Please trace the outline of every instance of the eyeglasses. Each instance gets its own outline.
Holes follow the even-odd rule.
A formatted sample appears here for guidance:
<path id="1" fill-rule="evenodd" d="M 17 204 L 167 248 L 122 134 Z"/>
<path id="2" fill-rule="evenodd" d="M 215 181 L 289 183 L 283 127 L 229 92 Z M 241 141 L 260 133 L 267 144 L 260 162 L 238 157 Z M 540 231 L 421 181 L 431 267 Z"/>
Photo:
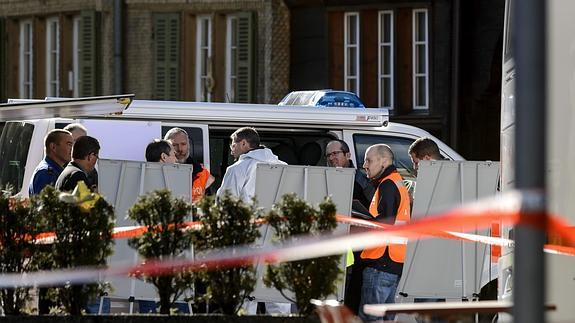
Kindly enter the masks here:
<path id="1" fill-rule="evenodd" d="M 334 157 L 341 153 L 345 153 L 343 151 L 339 150 L 338 151 L 334 151 L 330 153 L 328 153 L 324 156 L 327 158 L 331 158 L 330 157 L 334 156 Z"/>

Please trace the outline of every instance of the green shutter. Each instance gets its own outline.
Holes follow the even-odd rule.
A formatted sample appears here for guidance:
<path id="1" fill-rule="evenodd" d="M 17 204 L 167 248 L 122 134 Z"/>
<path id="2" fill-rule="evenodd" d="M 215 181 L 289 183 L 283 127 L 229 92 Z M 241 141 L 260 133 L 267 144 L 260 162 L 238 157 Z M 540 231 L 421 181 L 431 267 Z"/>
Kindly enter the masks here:
<path id="1" fill-rule="evenodd" d="M 153 94 L 154 99 L 165 100 L 180 100 L 180 73 L 179 69 L 180 51 L 180 15 L 176 13 L 168 14 L 154 14 L 154 28 L 153 32 L 154 42 L 154 63 Z"/>
<path id="2" fill-rule="evenodd" d="M 237 36 L 238 44 L 236 62 L 236 71 L 237 79 L 235 92 L 236 94 L 236 102 L 243 103 L 253 103 L 254 99 L 254 21 L 253 14 L 249 12 L 238 14 L 238 21 Z"/>
<path id="3" fill-rule="evenodd" d="M 80 97 L 87 97 L 101 95 L 101 74 L 100 69 L 101 65 L 100 58 L 100 14 L 95 11 L 82 11 L 81 14 L 79 36 L 79 93 Z"/>

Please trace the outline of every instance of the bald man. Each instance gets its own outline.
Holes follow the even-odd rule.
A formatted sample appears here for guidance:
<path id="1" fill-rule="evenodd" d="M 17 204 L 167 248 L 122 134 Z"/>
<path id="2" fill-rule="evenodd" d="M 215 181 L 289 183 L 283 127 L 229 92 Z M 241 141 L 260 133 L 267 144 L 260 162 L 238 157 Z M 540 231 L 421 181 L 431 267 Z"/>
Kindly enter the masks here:
<path id="1" fill-rule="evenodd" d="M 390 225 L 402 224 L 410 220 L 410 199 L 402 178 L 394 165 L 394 155 L 390 147 L 384 144 L 376 144 L 368 148 L 365 153 L 365 161 L 363 166 L 369 179 L 376 190 L 370 204 L 369 211 L 373 221 Z M 360 260 L 363 266 L 361 295 L 359 316 L 364 322 L 386 320 L 393 320 L 395 315 L 387 315 L 383 318 L 367 315 L 363 310 L 363 305 L 372 304 L 395 303 L 395 294 L 402 272 L 405 256 L 406 242 L 399 244 L 386 244 L 370 249 L 364 249 L 360 255 Z"/>

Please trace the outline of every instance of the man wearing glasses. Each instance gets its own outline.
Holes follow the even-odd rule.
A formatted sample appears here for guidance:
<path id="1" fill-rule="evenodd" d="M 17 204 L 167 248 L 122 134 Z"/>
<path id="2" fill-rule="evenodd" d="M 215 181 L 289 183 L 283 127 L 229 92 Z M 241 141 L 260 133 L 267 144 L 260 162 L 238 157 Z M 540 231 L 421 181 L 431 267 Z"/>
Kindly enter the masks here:
<path id="1" fill-rule="evenodd" d="M 351 254 L 348 254 L 349 259 L 346 274 L 346 282 L 344 304 L 356 314 L 358 314 L 361 294 L 362 280 L 362 272 L 363 268 L 359 262 L 351 262 Z M 367 215 L 370 202 L 375 191 L 375 188 L 369 182 L 366 175 L 361 170 L 356 170 L 353 191 L 353 198 L 354 202 L 352 206 L 353 213 L 358 215 L 362 213 Z M 326 147 L 326 158 L 328 166 L 334 167 L 351 168 L 355 168 L 351 158 L 349 147 L 345 141 L 339 140 L 331 140 Z M 362 230 L 357 230 L 358 227 L 351 227 L 349 232 L 354 233 Z M 360 252 L 353 253 L 353 259 L 359 259 Z M 367 217 L 361 217 L 365 219 L 370 219 Z"/>
<path id="2" fill-rule="evenodd" d="M 351 158 L 349 147 L 345 141 L 341 140 L 331 140 L 326 147 L 326 158 L 328 166 L 334 167 L 351 168 L 355 168 L 355 167 Z M 365 174 L 361 170 L 356 170 L 353 192 L 353 199 L 359 201 L 367 210 L 374 192 L 372 185 L 369 185 L 369 182 Z"/>
<path id="3" fill-rule="evenodd" d="M 83 181 L 92 191 L 96 191 L 97 188 L 93 182 L 89 180 L 88 176 L 95 168 L 96 163 L 99 157 L 100 144 L 95 138 L 88 136 L 82 136 L 75 141 L 72 150 L 72 160 L 64 169 L 58 178 L 55 185 L 56 189 L 63 191 L 73 191 L 79 181 Z"/>

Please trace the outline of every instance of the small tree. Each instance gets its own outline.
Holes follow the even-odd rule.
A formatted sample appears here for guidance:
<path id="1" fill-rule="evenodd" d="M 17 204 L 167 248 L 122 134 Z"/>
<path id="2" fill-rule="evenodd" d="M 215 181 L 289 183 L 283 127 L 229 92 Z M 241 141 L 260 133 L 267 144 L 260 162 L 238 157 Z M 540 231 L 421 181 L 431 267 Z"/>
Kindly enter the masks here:
<path id="1" fill-rule="evenodd" d="M 36 236 L 43 230 L 43 224 L 41 220 L 30 205 L 30 201 L 15 197 L 12 197 L 13 191 L 11 187 L 7 187 L 0 192 L 0 272 L 5 273 L 23 273 L 37 270 L 38 266 L 43 254 L 38 251 L 38 245 L 36 242 Z M 31 299 L 30 294 L 30 288 L 11 288 L 0 290 L 4 313 L 10 315 L 18 315 L 22 313 L 26 302 Z"/>
<path id="2" fill-rule="evenodd" d="M 338 266 L 341 256 L 330 256 L 326 257 L 268 265 L 264 279 L 265 286 L 277 288 L 285 298 L 297 304 L 300 314 L 307 315 L 312 314 L 313 308 L 310 299 L 322 299 L 334 293 L 337 287 L 336 283 L 341 271 Z M 328 198 L 319 205 L 319 211 L 294 194 L 287 194 L 283 196 L 282 201 L 274 205 L 266 217 L 268 223 L 275 229 L 277 238 L 281 241 L 296 240 L 298 235 L 311 234 L 322 234 L 331 232 L 337 225 L 335 204 Z M 284 294 L 285 289 L 295 293 L 295 300 L 291 299 Z"/>
<path id="3" fill-rule="evenodd" d="M 55 240 L 50 249 L 52 268 L 60 269 L 87 266 L 101 266 L 106 264 L 106 258 L 112 254 L 113 239 L 112 235 L 115 215 L 113 207 L 97 194 L 89 191 L 82 181 L 76 188 L 73 194 L 61 193 L 50 186 L 46 187 L 40 194 L 40 201 L 37 211 L 48 221 L 48 230 L 55 232 Z M 80 315 L 89 300 L 94 299 L 106 289 L 106 285 L 102 283 L 86 284 L 68 285 L 50 290 L 49 295 L 65 308 L 67 312 L 73 315 Z"/>
<path id="4" fill-rule="evenodd" d="M 260 235 L 256 221 L 259 216 L 259 210 L 255 207 L 255 203 L 251 205 L 247 205 L 240 199 L 233 197 L 226 193 L 223 197 L 216 200 L 212 197 L 206 197 L 199 204 L 203 226 L 196 234 L 195 240 L 195 246 L 198 253 L 212 249 L 229 247 L 237 245 L 253 244 Z M 254 265 L 246 265 L 241 267 L 227 268 L 216 268 L 200 272 L 201 278 L 207 287 L 207 297 L 212 300 L 224 314 L 232 315 L 237 313 L 244 301 L 254 289 L 256 281 L 256 270 Z"/>
<path id="5" fill-rule="evenodd" d="M 146 227 L 148 231 L 138 237 L 131 238 L 128 243 L 133 248 L 137 249 L 139 254 L 146 259 L 158 259 L 182 257 L 185 251 L 192 249 L 192 233 L 188 230 L 181 230 L 192 209 L 191 205 L 179 198 L 172 198 L 170 191 L 166 190 L 158 190 L 139 198 L 137 203 L 132 206 L 128 212 L 129 218 Z M 160 298 L 160 314 L 170 314 L 170 309 L 174 303 L 193 283 L 194 275 L 188 271 L 174 271 L 171 275 L 149 276 L 144 276 L 143 280 L 154 285 Z"/>

